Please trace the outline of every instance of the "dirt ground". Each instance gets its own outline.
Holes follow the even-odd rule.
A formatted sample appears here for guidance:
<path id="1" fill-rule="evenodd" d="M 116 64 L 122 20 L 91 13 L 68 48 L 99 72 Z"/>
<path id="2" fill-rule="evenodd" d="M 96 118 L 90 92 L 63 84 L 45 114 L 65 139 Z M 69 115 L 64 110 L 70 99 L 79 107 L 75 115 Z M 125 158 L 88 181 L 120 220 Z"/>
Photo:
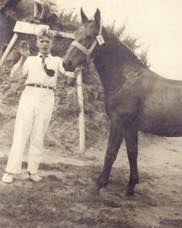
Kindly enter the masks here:
<path id="1" fill-rule="evenodd" d="M 176 138 L 173 139 L 141 136 L 142 140 L 139 146 L 139 160 L 140 182 L 137 186 L 135 195 L 131 197 L 125 196 L 125 188 L 128 180 L 129 172 L 125 146 L 123 145 L 112 170 L 108 187 L 101 190 L 100 195 L 96 194 L 94 187 L 102 167 L 105 150 L 105 146 L 100 145 L 97 150 L 90 148 L 87 152 L 85 157 L 78 154 L 66 154 L 66 152 L 48 148 L 45 152 L 44 159 L 40 167 L 40 172 L 43 177 L 42 181 L 36 184 L 17 176 L 15 182 L 11 185 L 0 183 L 0 227 L 27 228 L 85 228 L 89 227 L 100 228 L 182 228 L 182 183 L 181 179 L 182 173 L 182 138 Z M 5 167 L 8 148 L 1 148 L 0 171 L 0 178 Z M 105 141 L 102 145 L 106 145 Z"/>

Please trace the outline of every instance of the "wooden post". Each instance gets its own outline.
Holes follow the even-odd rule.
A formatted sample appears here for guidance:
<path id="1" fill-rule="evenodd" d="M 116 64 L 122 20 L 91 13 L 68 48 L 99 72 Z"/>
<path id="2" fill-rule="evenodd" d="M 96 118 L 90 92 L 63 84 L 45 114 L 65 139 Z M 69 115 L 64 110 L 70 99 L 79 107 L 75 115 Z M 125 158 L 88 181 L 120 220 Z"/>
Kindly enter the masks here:
<path id="1" fill-rule="evenodd" d="M 78 101 L 80 109 L 79 118 L 79 137 L 80 151 L 82 154 L 86 152 L 85 141 L 85 125 L 84 108 L 83 91 L 82 74 L 82 69 L 79 69 L 79 70 L 77 78 L 77 89 Z"/>
<path id="2" fill-rule="evenodd" d="M 15 44 L 18 38 L 18 34 L 16 33 L 15 33 L 9 43 L 7 47 L 0 60 L 0 66 L 3 64 L 5 59 L 11 51 Z"/>

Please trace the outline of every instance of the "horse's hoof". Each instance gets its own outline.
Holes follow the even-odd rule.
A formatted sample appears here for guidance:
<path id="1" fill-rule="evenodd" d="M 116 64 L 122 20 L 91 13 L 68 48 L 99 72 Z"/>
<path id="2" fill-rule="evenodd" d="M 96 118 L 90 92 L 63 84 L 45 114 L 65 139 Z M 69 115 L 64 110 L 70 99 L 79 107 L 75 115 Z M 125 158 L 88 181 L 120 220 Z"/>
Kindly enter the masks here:
<path id="1" fill-rule="evenodd" d="M 99 195 L 100 193 L 100 187 L 99 189 L 98 185 L 93 185 L 90 189 L 90 193 L 94 194 L 95 195 Z"/>
<path id="2" fill-rule="evenodd" d="M 133 196 L 135 192 L 133 187 L 128 186 L 126 190 L 126 195 L 129 196 Z"/>
<path id="3" fill-rule="evenodd" d="M 100 191 L 102 189 L 97 186 L 96 187 L 95 194 L 98 195 L 100 195 Z"/>
<path id="4" fill-rule="evenodd" d="M 97 182 L 97 186 L 99 190 L 102 188 L 107 186 L 108 182 L 109 181 L 107 181 L 103 178 L 99 178 Z"/>
<path id="5" fill-rule="evenodd" d="M 126 196 L 134 196 L 135 192 L 133 191 L 126 191 Z"/>

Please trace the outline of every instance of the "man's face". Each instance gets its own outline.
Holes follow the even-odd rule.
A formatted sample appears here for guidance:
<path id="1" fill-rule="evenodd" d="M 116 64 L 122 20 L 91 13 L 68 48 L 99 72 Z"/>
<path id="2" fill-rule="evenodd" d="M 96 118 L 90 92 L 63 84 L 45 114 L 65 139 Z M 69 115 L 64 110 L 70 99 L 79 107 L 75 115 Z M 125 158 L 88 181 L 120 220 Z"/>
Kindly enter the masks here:
<path id="1" fill-rule="evenodd" d="M 51 51 L 53 44 L 52 38 L 51 40 L 50 38 L 46 36 L 44 37 L 39 37 L 37 40 L 37 45 L 39 49 L 39 52 L 44 55 L 48 55 Z"/>

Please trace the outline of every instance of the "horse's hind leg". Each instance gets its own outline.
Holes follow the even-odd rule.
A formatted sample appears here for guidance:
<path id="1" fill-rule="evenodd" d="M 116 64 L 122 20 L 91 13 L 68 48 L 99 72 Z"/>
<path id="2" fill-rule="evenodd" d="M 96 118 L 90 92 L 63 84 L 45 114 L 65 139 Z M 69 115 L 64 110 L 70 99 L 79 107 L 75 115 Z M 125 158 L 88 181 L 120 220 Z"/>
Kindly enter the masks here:
<path id="1" fill-rule="evenodd" d="M 139 183 L 139 179 L 138 172 L 137 164 L 138 148 L 138 133 L 136 128 L 134 127 L 129 126 L 125 132 L 125 136 L 127 151 L 130 167 L 130 177 L 129 182 L 127 188 L 127 194 L 129 195 L 133 195 L 134 193 L 134 188 L 137 183 Z"/>
<path id="2" fill-rule="evenodd" d="M 97 183 L 99 189 L 107 185 L 108 181 L 108 180 L 112 166 L 116 158 L 123 138 L 123 131 L 122 126 L 118 120 L 111 120 L 110 123 L 110 128 L 108 144 L 105 157 L 104 166 L 100 176 Z"/>

